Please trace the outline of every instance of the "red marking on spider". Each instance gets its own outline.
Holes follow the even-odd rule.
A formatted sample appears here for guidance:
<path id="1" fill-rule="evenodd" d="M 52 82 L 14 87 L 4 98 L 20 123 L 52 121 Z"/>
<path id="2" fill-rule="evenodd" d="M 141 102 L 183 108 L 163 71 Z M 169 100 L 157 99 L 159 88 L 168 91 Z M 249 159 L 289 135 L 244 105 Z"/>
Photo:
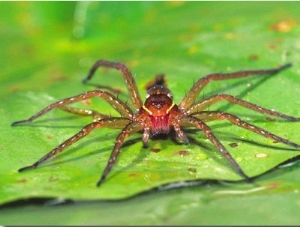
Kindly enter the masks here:
<path id="1" fill-rule="evenodd" d="M 291 121 L 299 121 L 300 118 L 290 116 L 268 109 L 259 106 L 230 95 L 222 94 L 213 95 L 204 99 L 196 100 L 203 88 L 211 81 L 220 81 L 230 79 L 247 77 L 252 75 L 261 76 L 266 76 L 275 74 L 291 66 L 291 64 L 286 64 L 276 68 L 261 70 L 249 70 L 223 74 L 217 73 L 208 75 L 198 80 L 186 94 L 178 105 L 174 103 L 171 91 L 163 85 L 155 85 L 148 90 L 145 102 L 143 103 L 138 90 L 134 79 L 129 69 L 122 63 L 103 60 L 99 60 L 93 66 L 84 82 L 90 80 L 98 67 L 113 68 L 119 70 L 125 81 L 135 111 L 117 97 L 110 93 L 102 90 L 96 90 L 90 91 L 68 98 L 60 100 L 50 105 L 26 120 L 19 121 L 12 123 L 13 126 L 30 122 L 43 115 L 52 109 L 59 108 L 70 113 L 93 117 L 94 121 L 84 127 L 76 134 L 59 145 L 32 165 L 19 169 L 20 172 L 26 170 L 35 168 L 46 160 L 55 155 L 87 135 L 93 130 L 97 128 L 108 128 L 121 129 L 120 133 L 117 137 L 110 157 L 100 179 L 97 184 L 98 187 L 104 182 L 107 176 L 114 165 L 125 139 L 132 134 L 141 131 L 143 134 L 142 139 L 144 146 L 148 146 L 148 141 L 151 136 L 161 133 L 168 134 L 171 128 L 175 130 L 176 136 L 184 143 L 188 143 L 188 139 L 182 129 L 184 127 L 195 127 L 202 131 L 205 135 L 223 155 L 233 167 L 235 171 L 248 181 L 250 180 L 218 138 L 214 134 L 212 129 L 205 123 L 209 121 L 220 120 L 225 120 L 229 121 L 235 125 L 246 129 L 263 136 L 299 149 L 300 145 L 273 134 L 263 129 L 242 120 L 238 117 L 229 113 L 218 111 L 209 111 L 206 109 L 223 100 L 236 104 L 260 113 L 282 118 Z M 69 104 L 90 99 L 96 96 L 104 100 L 110 104 L 122 116 L 118 117 L 112 117 L 93 110 L 74 108 L 68 106 Z"/>

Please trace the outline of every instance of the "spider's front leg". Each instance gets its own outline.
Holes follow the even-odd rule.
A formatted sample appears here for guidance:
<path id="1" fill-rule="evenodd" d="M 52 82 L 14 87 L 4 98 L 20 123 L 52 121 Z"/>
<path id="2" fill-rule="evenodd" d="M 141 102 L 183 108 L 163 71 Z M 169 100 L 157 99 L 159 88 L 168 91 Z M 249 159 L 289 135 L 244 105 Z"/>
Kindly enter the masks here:
<path id="1" fill-rule="evenodd" d="M 263 76 L 272 75 L 277 73 L 291 66 L 291 63 L 288 63 L 277 68 L 262 70 L 254 70 L 240 71 L 231 73 L 227 73 L 221 74 L 223 73 L 211 74 L 206 76 L 198 80 L 188 92 L 184 97 L 179 105 L 180 109 L 186 109 L 194 103 L 199 94 L 206 85 L 211 81 L 224 80 L 237 78 L 241 78 L 254 75 L 259 75 Z"/>
<path id="2" fill-rule="evenodd" d="M 125 81 L 129 95 L 136 110 L 138 110 L 142 107 L 143 103 L 141 99 L 140 94 L 138 90 L 134 79 L 130 71 L 127 67 L 127 66 L 119 62 L 114 62 L 103 60 L 98 60 L 92 67 L 88 75 L 83 81 L 84 83 L 91 79 L 93 76 L 96 70 L 100 67 L 114 68 L 120 71 Z"/>

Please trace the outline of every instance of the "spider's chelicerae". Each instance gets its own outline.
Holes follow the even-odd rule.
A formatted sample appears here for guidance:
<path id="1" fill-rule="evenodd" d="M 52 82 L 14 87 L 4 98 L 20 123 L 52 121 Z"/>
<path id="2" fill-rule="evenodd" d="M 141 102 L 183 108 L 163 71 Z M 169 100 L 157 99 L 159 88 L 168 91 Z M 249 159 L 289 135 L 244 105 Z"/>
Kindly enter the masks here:
<path id="1" fill-rule="evenodd" d="M 84 82 L 90 80 L 98 67 L 114 68 L 120 71 L 124 79 L 133 105 L 135 109 L 134 111 L 125 103 L 111 93 L 100 90 L 89 91 L 72 97 L 63 99 L 50 105 L 26 120 L 19 121 L 12 123 L 13 126 L 32 121 L 51 110 L 57 108 L 59 108 L 71 113 L 93 117 L 94 121 L 84 127 L 76 134 L 62 143 L 44 156 L 32 165 L 20 169 L 19 172 L 30 169 L 35 168 L 48 159 L 87 135 L 94 129 L 99 128 L 107 128 L 122 129 L 121 133 L 117 137 L 113 149 L 107 164 L 97 185 L 98 186 L 102 184 L 115 163 L 121 147 L 125 139 L 133 133 L 141 131 L 143 134 L 142 139 L 144 146 L 148 146 L 149 136 L 157 134 L 168 134 L 172 128 L 175 132 L 177 137 L 184 143 L 188 143 L 188 139 L 182 129 L 182 127 L 195 127 L 203 131 L 205 135 L 229 162 L 233 167 L 237 173 L 247 180 L 250 180 L 213 132 L 206 122 L 217 120 L 227 120 L 238 126 L 246 129 L 263 136 L 299 149 L 300 145 L 297 144 L 273 134 L 263 129 L 241 120 L 240 118 L 232 114 L 219 111 L 207 111 L 208 107 L 223 100 L 245 107 L 254 111 L 286 119 L 290 121 L 299 121 L 300 118 L 290 116 L 268 109 L 259 106 L 230 95 L 222 94 L 213 95 L 204 99 L 196 100 L 202 89 L 211 81 L 215 81 L 246 77 L 253 75 L 265 76 L 275 74 L 291 66 L 291 64 L 286 64 L 276 68 L 261 70 L 252 70 L 221 74 L 222 73 L 211 74 L 199 79 L 186 94 L 178 105 L 173 102 L 172 94 L 169 89 L 161 85 L 154 85 L 148 89 L 145 102 L 143 103 L 138 90 L 134 79 L 129 69 L 122 63 L 103 60 L 99 60 L 93 66 Z M 93 110 L 81 109 L 69 107 L 66 105 L 91 98 L 96 96 L 109 103 L 121 116 L 119 117 L 112 117 L 105 115 Z"/>

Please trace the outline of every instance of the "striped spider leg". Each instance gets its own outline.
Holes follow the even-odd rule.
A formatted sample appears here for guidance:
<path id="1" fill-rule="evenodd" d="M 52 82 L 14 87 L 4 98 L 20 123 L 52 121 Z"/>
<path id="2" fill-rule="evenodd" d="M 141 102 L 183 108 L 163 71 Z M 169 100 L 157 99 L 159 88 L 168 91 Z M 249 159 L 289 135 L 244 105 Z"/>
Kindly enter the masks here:
<path id="1" fill-rule="evenodd" d="M 95 62 L 90 71 L 88 75 L 83 81 L 83 83 L 85 83 L 93 77 L 96 71 L 99 67 L 112 68 L 116 69 L 120 71 L 125 81 L 128 92 L 133 104 L 136 109 L 137 110 L 138 110 L 142 107 L 143 103 L 141 99 L 140 94 L 138 90 L 134 79 L 130 71 L 127 66 L 122 63 L 118 62 L 112 62 L 104 60 L 97 60 L 99 61 Z"/>
<path id="2" fill-rule="evenodd" d="M 124 103 L 113 95 L 107 92 L 98 90 L 89 91 L 82 94 L 61 100 L 54 103 L 43 109 L 31 117 L 25 120 L 15 122 L 10 125 L 14 126 L 25 123 L 31 122 L 39 117 L 56 108 L 59 108 L 65 111 L 76 114 L 87 116 L 91 116 L 94 118 L 94 122 L 85 126 L 76 134 L 70 138 L 65 141 L 54 149 L 45 155 L 39 160 L 32 165 L 19 169 L 20 172 L 30 169 L 35 168 L 45 161 L 77 141 L 89 134 L 93 129 L 106 127 L 107 128 L 124 129 L 120 134 L 117 139 L 120 142 L 126 138 L 130 133 L 140 130 L 140 125 L 135 122 L 132 122 L 131 117 L 132 119 L 133 114 L 130 108 L 127 107 L 125 103 Z M 66 105 L 95 97 L 95 96 L 101 98 L 106 101 L 116 110 L 120 113 L 121 117 L 109 117 L 100 113 L 96 111 L 69 107 Z M 116 149 L 118 148 L 116 145 Z"/>

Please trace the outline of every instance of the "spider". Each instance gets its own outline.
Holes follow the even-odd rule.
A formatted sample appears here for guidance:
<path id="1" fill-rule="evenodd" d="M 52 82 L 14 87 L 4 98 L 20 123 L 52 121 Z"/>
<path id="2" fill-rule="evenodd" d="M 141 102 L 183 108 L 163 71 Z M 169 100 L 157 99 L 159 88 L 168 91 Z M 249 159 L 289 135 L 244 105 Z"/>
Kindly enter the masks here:
<path id="1" fill-rule="evenodd" d="M 275 74 L 291 66 L 291 63 L 286 64 L 279 67 L 270 69 L 241 71 L 230 73 L 220 73 L 210 74 L 198 80 L 186 94 L 178 105 L 173 102 L 173 97 L 171 91 L 165 86 L 156 84 L 148 89 L 145 102 L 143 103 L 138 90 L 134 79 L 128 67 L 122 63 L 103 60 L 98 60 L 92 67 L 88 75 L 83 81 L 84 83 L 91 79 L 99 67 L 113 68 L 119 70 L 125 81 L 128 92 L 130 96 L 135 112 L 125 103 L 111 93 L 101 90 L 93 90 L 71 97 L 60 100 L 46 107 L 36 114 L 25 120 L 14 122 L 12 126 L 31 122 L 37 118 L 56 108 L 59 108 L 71 113 L 93 117 L 93 122 L 85 126 L 76 134 L 59 145 L 33 164 L 19 169 L 20 172 L 38 167 L 40 164 L 89 134 L 93 130 L 97 128 L 105 128 L 122 129 L 121 133 L 117 137 L 107 164 L 97 184 L 98 187 L 104 182 L 107 176 L 114 165 L 125 139 L 135 132 L 142 132 L 142 139 L 144 147 L 148 147 L 148 141 L 151 136 L 159 134 L 168 134 L 171 129 L 175 131 L 176 137 L 183 143 L 188 143 L 188 139 L 181 127 L 194 127 L 202 131 L 205 135 L 233 167 L 235 171 L 247 181 L 251 180 L 241 168 L 218 138 L 215 135 L 206 122 L 217 120 L 226 120 L 237 126 L 271 139 L 277 142 L 281 142 L 295 148 L 300 149 L 299 145 L 256 126 L 242 120 L 238 117 L 229 113 L 218 111 L 209 111 L 207 108 L 223 100 L 252 110 L 260 113 L 278 117 L 291 121 L 299 121 L 300 118 L 289 116 L 279 112 L 261 107 L 257 105 L 227 94 L 218 94 L 198 100 L 196 100 L 202 89 L 211 81 L 217 81 L 247 77 L 253 75 L 263 75 L 265 76 Z M 96 96 L 109 103 L 121 116 L 119 117 L 113 117 L 105 115 L 93 110 L 75 108 L 66 106 L 70 104 L 95 97 Z"/>

